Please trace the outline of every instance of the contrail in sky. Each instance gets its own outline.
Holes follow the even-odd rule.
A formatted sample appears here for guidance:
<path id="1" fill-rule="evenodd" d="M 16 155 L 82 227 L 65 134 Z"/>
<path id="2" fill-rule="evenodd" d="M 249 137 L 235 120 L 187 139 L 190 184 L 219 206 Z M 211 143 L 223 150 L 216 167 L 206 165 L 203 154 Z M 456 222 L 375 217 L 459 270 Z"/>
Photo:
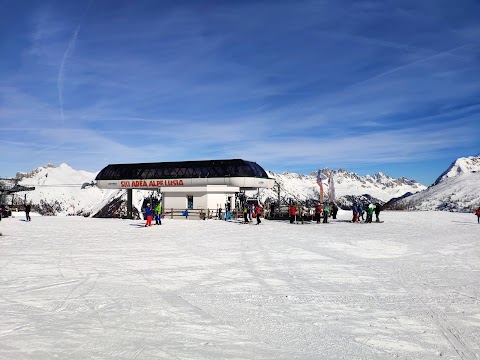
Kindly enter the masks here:
<path id="1" fill-rule="evenodd" d="M 392 73 L 394 73 L 419 63 L 425 62 L 434 58 L 449 54 L 454 55 L 454 51 L 470 46 L 472 44 L 465 44 L 460 46 L 444 51 L 433 54 L 416 60 L 396 67 L 366 79 L 347 86 L 349 88 L 356 86 L 361 85 L 365 83 Z"/>
<path id="2" fill-rule="evenodd" d="M 73 35 L 63 56 L 58 75 L 57 83 L 58 87 L 58 94 L 60 106 L 61 114 L 62 125 L 64 125 L 63 97 L 64 75 L 66 62 L 70 54 L 73 50 L 80 30 L 80 24 L 75 31 Z"/>
<path id="3" fill-rule="evenodd" d="M 66 63 L 69 57 L 73 51 L 77 40 L 80 29 L 84 19 L 88 12 L 94 0 L 90 0 L 90 1 L 85 11 L 80 20 L 79 24 L 76 29 L 68 44 L 67 48 L 63 55 L 59 70 L 57 81 L 59 102 L 60 106 L 62 125 L 63 126 L 65 122 L 64 119 L 63 100 L 64 78 L 65 69 Z"/>

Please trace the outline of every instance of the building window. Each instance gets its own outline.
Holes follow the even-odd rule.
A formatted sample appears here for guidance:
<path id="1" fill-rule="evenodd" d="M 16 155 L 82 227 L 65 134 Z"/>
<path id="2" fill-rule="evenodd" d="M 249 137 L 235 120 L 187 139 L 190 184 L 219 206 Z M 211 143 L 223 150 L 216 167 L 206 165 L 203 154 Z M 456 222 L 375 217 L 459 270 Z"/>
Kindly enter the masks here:
<path id="1" fill-rule="evenodd" d="M 187 208 L 189 209 L 193 209 L 193 196 L 191 195 L 187 195 Z"/>

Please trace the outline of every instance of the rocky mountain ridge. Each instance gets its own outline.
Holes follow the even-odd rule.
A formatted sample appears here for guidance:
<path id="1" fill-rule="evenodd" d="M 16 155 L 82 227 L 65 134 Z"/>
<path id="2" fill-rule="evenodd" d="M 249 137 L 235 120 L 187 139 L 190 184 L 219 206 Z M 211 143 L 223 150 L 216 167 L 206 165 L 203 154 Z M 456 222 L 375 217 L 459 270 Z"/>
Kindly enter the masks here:
<path id="1" fill-rule="evenodd" d="M 371 202 L 383 204 L 392 198 L 403 196 L 406 192 L 414 193 L 426 189 L 426 187 L 414 180 L 411 180 L 404 177 L 397 179 L 391 177 L 380 172 L 376 174 L 363 176 L 343 169 L 335 170 L 326 168 L 321 170 L 325 199 L 328 200 L 329 187 L 328 180 L 333 173 L 333 175 L 336 197 L 336 201 L 339 206 L 346 209 L 351 207 L 354 202 L 359 202 L 366 203 Z M 270 177 L 275 178 L 280 190 L 280 196 L 281 202 L 287 204 L 291 202 L 312 204 L 318 202 L 320 197 L 320 191 L 317 182 L 317 170 L 309 175 L 298 174 L 289 172 L 278 173 L 268 172 Z M 262 189 L 260 192 L 260 197 L 262 201 L 278 201 L 278 187 L 271 189 Z"/>

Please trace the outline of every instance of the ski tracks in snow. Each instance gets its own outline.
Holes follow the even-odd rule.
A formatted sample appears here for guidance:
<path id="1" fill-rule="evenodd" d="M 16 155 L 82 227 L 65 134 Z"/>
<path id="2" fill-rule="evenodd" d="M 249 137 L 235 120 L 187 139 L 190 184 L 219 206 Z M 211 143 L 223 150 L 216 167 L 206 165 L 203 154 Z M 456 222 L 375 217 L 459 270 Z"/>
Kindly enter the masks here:
<path id="1" fill-rule="evenodd" d="M 398 280 L 398 284 L 407 292 L 414 295 L 425 312 L 442 335 L 447 341 L 455 352 L 459 355 L 461 359 L 470 360 L 480 359 L 478 354 L 468 340 L 462 336 L 459 330 L 448 318 L 443 311 L 436 309 L 436 305 L 427 303 L 426 299 L 433 301 L 432 297 L 427 295 L 425 288 L 426 284 L 427 283 L 419 284 L 417 279 L 415 285 L 408 282 L 405 277 L 405 264 L 401 262 L 396 264 L 396 269 Z M 478 298 L 472 297 L 467 295 L 467 297 L 478 303 Z M 440 299 L 435 299 L 435 302 L 438 303 Z M 458 292 L 454 291 L 452 292 L 459 294 Z M 446 302 L 449 300 L 443 300 Z M 465 294 L 460 295 L 465 296 Z"/>

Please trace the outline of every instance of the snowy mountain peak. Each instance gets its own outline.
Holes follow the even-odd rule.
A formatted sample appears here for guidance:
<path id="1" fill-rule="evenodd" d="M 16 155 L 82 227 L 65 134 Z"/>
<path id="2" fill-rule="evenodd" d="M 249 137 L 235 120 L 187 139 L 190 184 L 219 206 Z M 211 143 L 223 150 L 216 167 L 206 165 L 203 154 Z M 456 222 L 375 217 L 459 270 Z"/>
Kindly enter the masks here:
<path id="1" fill-rule="evenodd" d="M 395 209 L 402 210 L 406 209 L 411 210 L 442 210 L 468 212 L 472 211 L 478 207 L 480 203 L 480 172 L 476 171 L 464 173 L 460 176 L 454 176 L 446 177 L 436 184 L 431 186 L 424 191 L 418 193 L 394 203 L 391 209 Z"/>
<path id="2" fill-rule="evenodd" d="M 441 174 L 434 183 L 426 190 L 401 199 L 396 200 L 391 202 L 390 209 L 405 210 L 437 210 L 460 211 L 472 211 L 477 208 L 480 203 L 480 153 L 479 155 L 460 158 L 451 164 L 448 169 Z"/>
<path id="3" fill-rule="evenodd" d="M 73 170 L 69 165 L 65 163 L 61 163 L 59 166 L 59 168 L 63 169 L 72 170 Z"/>
<path id="4" fill-rule="evenodd" d="M 44 214 L 56 214 L 83 215 L 93 213 L 97 206 L 101 205 L 114 194 L 120 192 L 113 190 L 105 190 L 94 187 L 86 189 L 81 188 L 82 184 L 86 182 L 90 182 L 95 179 L 96 173 L 75 170 L 64 162 L 57 167 L 51 164 L 39 167 L 27 173 L 17 173 L 17 179 L 20 185 L 35 187 L 35 190 L 27 192 L 25 198 L 17 197 L 14 199 L 21 204 L 25 201 L 32 202 L 34 211 Z"/>
<path id="5" fill-rule="evenodd" d="M 436 180 L 433 185 L 436 185 L 448 178 L 468 173 L 475 172 L 480 172 L 480 154 L 476 156 L 465 157 L 459 158 L 451 164 L 449 168 L 440 175 Z"/>
<path id="6" fill-rule="evenodd" d="M 23 172 L 17 172 L 15 177 L 17 180 L 21 180 L 25 178 L 32 178 L 36 176 L 38 174 L 46 170 L 50 169 L 54 169 L 56 168 L 53 164 L 49 163 L 45 165 L 37 168 L 27 173 Z"/>

